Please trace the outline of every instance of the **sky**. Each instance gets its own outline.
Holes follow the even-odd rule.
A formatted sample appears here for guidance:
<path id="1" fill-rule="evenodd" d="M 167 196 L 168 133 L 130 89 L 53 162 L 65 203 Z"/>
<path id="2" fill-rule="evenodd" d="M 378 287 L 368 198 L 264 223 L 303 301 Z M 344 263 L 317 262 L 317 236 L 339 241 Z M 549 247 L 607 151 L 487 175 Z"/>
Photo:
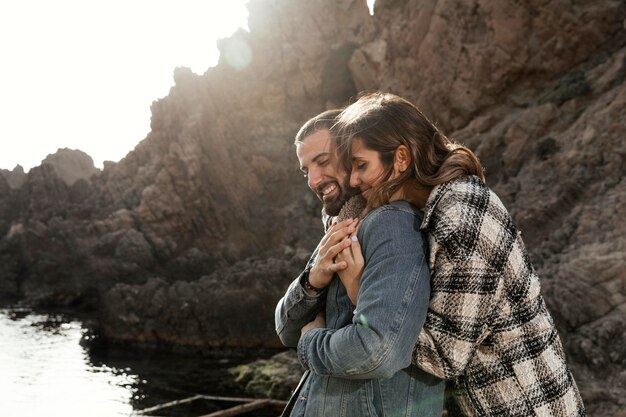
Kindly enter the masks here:
<path id="1" fill-rule="evenodd" d="M 80 149 L 92 157 L 97 168 L 101 168 L 105 160 L 118 162 L 149 134 L 151 103 L 167 95 L 172 84 L 175 67 L 187 67 L 199 75 L 218 63 L 219 55 L 215 41 L 231 36 L 239 27 L 247 31 L 248 10 L 245 6 L 248 0 L 0 0 L 0 169 L 13 169 L 18 163 L 27 171 L 60 148 Z M 367 0 L 371 14 L 375 0 Z"/>
<path id="2" fill-rule="evenodd" d="M 27 171 L 59 148 L 79 149 L 89 154 L 100 169 L 104 160 L 119 161 L 149 132 L 151 102 L 167 95 L 172 84 L 175 67 L 183 66 L 200 75 L 217 63 L 219 56 L 215 40 L 228 37 L 240 27 L 247 30 L 248 11 L 245 6 L 248 0 L 66 0 L 0 0 L 0 143 L 0 168 L 13 169 L 18 163 Z"/>

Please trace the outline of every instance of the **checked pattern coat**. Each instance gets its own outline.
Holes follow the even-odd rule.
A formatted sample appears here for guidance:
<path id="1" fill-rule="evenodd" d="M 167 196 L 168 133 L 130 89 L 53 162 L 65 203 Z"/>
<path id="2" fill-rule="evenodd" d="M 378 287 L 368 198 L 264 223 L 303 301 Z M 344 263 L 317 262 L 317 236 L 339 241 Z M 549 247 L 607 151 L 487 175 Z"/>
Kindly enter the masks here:
<path id="1" fill-rule="evenodd" d="M 443 379 L 452 379 L 456 403 L 463 415 L 470 417 L 584 416 L 585 412 L 579 392 L 566 362 L 564 352 L 554 324 L 540 293 L 540 284 L 513 220 L 496 195 L 475 176 L 464 176 L 435 187 L 424 210 L 422 230 L 428 234 L 431 281 L 431 297 L 427 319 L 413 354 L 413 362 L 426 371 Z"/>

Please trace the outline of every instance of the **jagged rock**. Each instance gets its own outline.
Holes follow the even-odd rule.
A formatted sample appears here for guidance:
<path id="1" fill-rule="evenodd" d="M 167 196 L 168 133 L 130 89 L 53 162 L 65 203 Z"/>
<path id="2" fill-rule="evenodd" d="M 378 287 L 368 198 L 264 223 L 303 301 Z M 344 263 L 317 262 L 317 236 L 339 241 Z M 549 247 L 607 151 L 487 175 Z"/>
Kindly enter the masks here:
<path id="1" fill-rule="evenodd" d="M 4 169 L 0 169 L 0 176 L 3 176 L 10 188 L 15 189 L 20 188 L 24 181 L 25 181 L 26 175 L 22 166 L 18 164 L 15 168 L 11 171 Z"/>
<path id="2" fill-rule="evenodd" d="M 276 301 L 282 294 L 283 290 L 298 273 L 299 266 L 285 260 L 269 259 L 247 259 L 192 282 L 178 281 L 171 283 L 161 278 L 152 278 L 142 285 L 119 284 L 108 291 L 103 302 L 102 331 L 104 336 L 129 342 L 207 347 L 225 347 L 232 346 L 248 348 L 269 347 L 281 347 L 274 330 L 273 313 Z"/>
<path id="3" fill-rule="evenodd" d="M 12 236 L 24 230 L 17 224 L 13 224 L 13 220 L 16 215 L 13 205 L 13 191 L 4 176 L 0 175 L 0 303 L 11 302 L 18 298 L 19 294 L 19 290 L 16 276 L 19 274 L 19 270 L 18 261 L 16 255 L 17 250 L 11 241 Z"/>
<path id="4" fill-rule="evenodd" d="M 65 148 L 58 149 L 56 153 L 50 154 L 42 161 L 42 165 L 48 165 L 52 166 L 59 178 L 69 186 L 73 185 L 79 179 L 89 180 L 90 177 L 99 171 L 94 165 L 93 160 L 89 155 L 79 150 L 75 150 Z"/>
<path id="5" fill-rule="evenodd" d="M 10 186 L 7 180 L 2 176 L 0 176 L 0 238 L 6 235 L 9 229 L 11 213 L 10 212 L 10 204 L 12 200 L 12 191 Z"/>

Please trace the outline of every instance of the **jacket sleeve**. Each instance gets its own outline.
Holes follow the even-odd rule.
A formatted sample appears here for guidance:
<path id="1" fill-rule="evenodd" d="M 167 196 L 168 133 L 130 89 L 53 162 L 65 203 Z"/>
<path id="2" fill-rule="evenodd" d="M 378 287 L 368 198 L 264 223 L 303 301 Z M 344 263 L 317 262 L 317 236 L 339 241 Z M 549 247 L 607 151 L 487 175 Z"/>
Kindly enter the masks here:
<path id="1" fill-rule="evenodd" d="M 411 212 L 384 208 L 374 211 L 363 221 L 359 234 L 365 261 L 357 302 L 352 323 L 340 329 L 316 328 L 306 333 L 298 344 L 298 356 L 304 367 L 317 374 L 348 378 L 387 378 L 410 365 L 412 351 L 426 316 L 429 293 L 429 274 L 422 247 L 423 243 L 418 218 Z"/>
<path id="2" fill-rule="evenodd" d="M 427 319 L 413 354 L 413 363 L 429 373 L 443 379 L 453 378 L 463 373 L 478 347 L 490 335 L 496 315 L 496 308 L 504 287 L 503 273 L 510 266 L 511 254 L 521 254 L 517 237 L 517 230 L 512 219 L 495 194 L 486 189 L 482 194 L 474 195 L 472 199 L 464 198 L 450 198 L 439 203 L 436 223 L 429 232 L 431 236 L 430 258 L 432 279 L 431 299 Z"/>
<path id="3" fill-rule="evenodd" d="M 285 294 L 279 301 L 275 310 L 275 325 L 276 331 L 282 343 L 288 347 L 296 347 L 300 337 L 301 328 L 314 319 L 318 312 L 325 308 L 326 292 L 323 292 L 316 296 L 311 296 L 307 294 L 300 283 L 304 271 L 290 284 Z M 319 246 L 313 254 L 307 264 L 306 271 L 313 262 L 317 254 Z"/>

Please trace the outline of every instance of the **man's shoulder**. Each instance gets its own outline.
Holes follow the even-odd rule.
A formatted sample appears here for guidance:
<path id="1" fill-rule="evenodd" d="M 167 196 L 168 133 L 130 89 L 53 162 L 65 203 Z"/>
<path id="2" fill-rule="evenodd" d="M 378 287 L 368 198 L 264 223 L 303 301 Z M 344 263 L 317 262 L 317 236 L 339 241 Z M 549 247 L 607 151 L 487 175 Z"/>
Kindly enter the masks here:
<path id="1" fill-rule="evenodd" d="M 405 249 L 420 247 L 424 244 L 425 240 L 423 233 L 420 229 L 422 218 L 422 214 L 419 209 L 407 202 L 403 201 L 396 201 L 372 211 L 363 220 L 359 228 L 358 237 L 362 247 L 364 256 L 366 257 L 379 250 L 389 251 L 395 253 L 402 253 Z"/>
<path id="2" fill-rule="evenodd" d="M 399 200 L 390 203 L 386 205 L 380 207 L 368 213 L 364 220 L 374 221 L 374 220 L 386 217 L 409 215 L 418 217 L 421 219 L 423 215 L 422 211 L 415 206 L 408 202 L 403 200 Z"/>

